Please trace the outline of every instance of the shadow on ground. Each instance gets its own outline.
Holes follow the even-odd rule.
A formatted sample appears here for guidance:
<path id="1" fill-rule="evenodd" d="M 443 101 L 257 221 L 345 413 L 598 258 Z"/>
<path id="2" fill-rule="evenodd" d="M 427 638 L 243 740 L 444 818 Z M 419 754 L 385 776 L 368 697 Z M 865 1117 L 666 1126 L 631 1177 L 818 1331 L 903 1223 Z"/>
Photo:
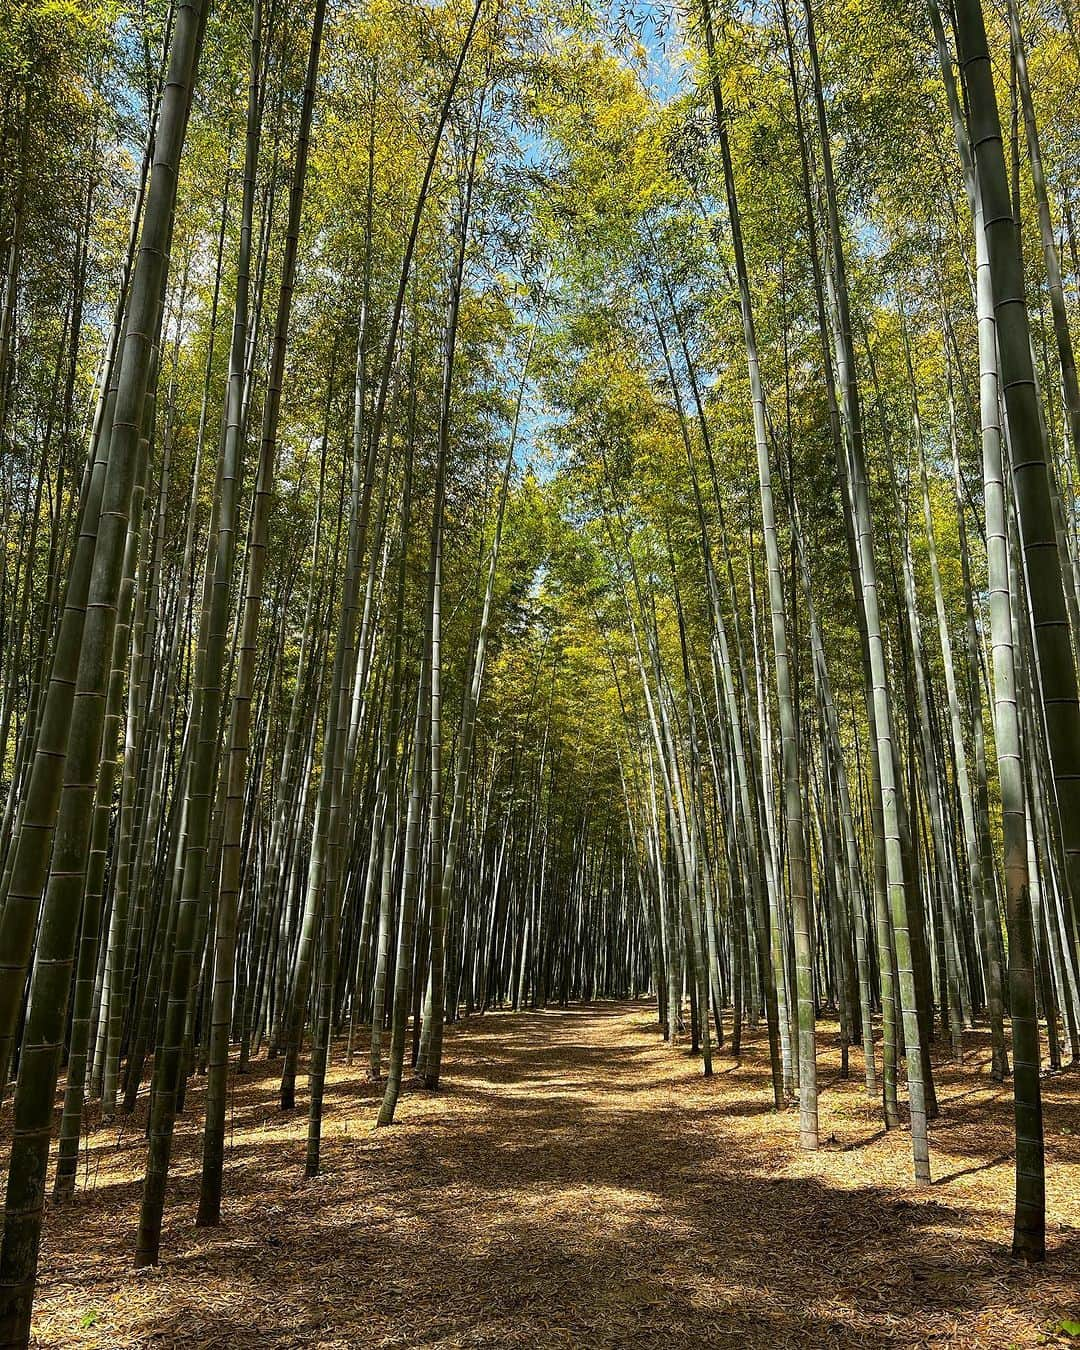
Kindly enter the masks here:
<path id="1" fill-rule="evenodd" d="M 449 1030 L 444 1091 L 405 1093 L 393 1130 L 371 1130 L 379 1088 L 365 1080 L 366 1045 L 350 1068 L 338 1062 L 328 1086 L 322 1175 L 303 1180 L 305 1113 L 277 1111 L 275 1066 L 263 1064 L 233 1084 L 224 1225 L 214 1230 L 194 1229 L 202 1087 L 193 1089 L 177 1145 L 161 1268 L 136 1274 L 130 1264 L 142 1164 L 141 1117 L 92 1132 L 75 1205 L 50 1212 L 36 1328 L 41 1346 L 588 1347 L 1027 1345 L 1080 1301 L 1080 1168 L 1076 1161 L 1076 1078 L 1059 1083 L 1048 1113 L 1051 1155 L 1076 1203 L 1053 1227 L 1051 1262 L 1029 1270 L 1008 1258 L 1009 1099 L 973 1066 L 939 1072 L 944 1118 L 933 1129 L 938 1185 L 919 1192 L 907 1186 L 907 1136 L 883 1133 L 858 1079 L 833 1082 L 822 1100 L 830 1147 L 812 1156 L 797 1154 L 792 1116 L 772 1111 L 762 1038 L 752 1034 L 739 1065 L 721 1057 L 713 1080 L 701 1080 L 696 1064 L 662 1046 L 643 1003 L 474 1018 Z"/>

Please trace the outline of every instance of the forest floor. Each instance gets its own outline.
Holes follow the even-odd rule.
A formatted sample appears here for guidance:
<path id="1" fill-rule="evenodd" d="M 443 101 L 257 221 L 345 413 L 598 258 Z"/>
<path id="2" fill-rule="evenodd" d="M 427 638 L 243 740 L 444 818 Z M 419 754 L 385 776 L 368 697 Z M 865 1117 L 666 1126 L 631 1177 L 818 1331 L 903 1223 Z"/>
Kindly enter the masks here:
<path id="1" fill-rule="evenodd" d="M 411 1087 L 402 1097 L 393 1129 L 372 1130 L 379 1089 L 365 1079 L 366 1054 L 347 1067 L 339 1049 L 328 1083 L 321 1176 L 304 1180 L 305 1110 L 278 1111 L 276 1066 L 261 1063 L 232 1087 L 224 1223 L 217 1229 L 195 1228 L 202 1088 L 194 1085 L 177 1133 L 160 1268 L 136 1273 L 131 1260 L 144 1159 L 143 1114 L 91 1130 L 74 1204 L 48 1212 L 34 1327 L 41 1347 L 223 1347 L 568 1347 L 572 1348 L 1022 1346 L 1065 1343 L 1058 1321 L 1080 1318 L 1080 1073 L 1045 1078 L 1049 1255 L 1044 1267 L 1026 1268 L 1008 1257 L 1012 1187 L 1010 1094 L 989 1080 L 987 1043 L 974 1032 L 964 1068 L 939 1067 L 940 1119 L 932 1125 L 933 1186 L 911 1186 L 908 1133 L 881 1131 L 877 1103 L 867 1102 L 856 1053 L 850 1080 L 839 1080 L 834 1025 L 822 1024 L 819 1074 L 823 1149 L 800 1154 L 795 1113 L 772 1111 L 764 1037 L 748 1035 L 740 1063 L 721 1053 L 708 1081 L 694 1060 L 664 1047 L 651 1005 L 641 1002 L 471 1018 L 447 1030 L 444 1088 L 435 1096 Z"/>

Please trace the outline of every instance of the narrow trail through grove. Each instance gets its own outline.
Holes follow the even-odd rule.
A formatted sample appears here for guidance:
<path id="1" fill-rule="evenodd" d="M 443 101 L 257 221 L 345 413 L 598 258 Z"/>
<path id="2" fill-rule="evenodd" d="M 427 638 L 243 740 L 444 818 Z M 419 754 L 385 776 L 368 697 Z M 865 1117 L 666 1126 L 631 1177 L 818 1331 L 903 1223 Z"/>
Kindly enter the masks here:
<path id="1" fill-rule="evenodd" d="M 703 1080 L 697 1062 L 662 1044 L 651 1005 L 643 1002 L 469 1018 L 448 1030 L 445 1087 L 435 1096 L 410 1087 L 391 1130 L 372 1130 L 379 1088 L 366 1081 L 366 1045 L 347 1066 L 340 1046 L 328 1084 L 322 1175 L 303 1179 L 305 1101 L 285 1115 L 277 1109 L 275 1066 L 260 1062 L 251 1076 L 234 1079 L 222 1227 L 194 1228 L 202 1086 L 194 1087 L 178 1132 L 161 1267 L 133 1274 L 131 1255 L 143 1157 L 142 1114 L 106 1127 L 92 1121 L 75 1204 L 49 1213 L 34 1333 L 40 1346 L 329 1347 L 585 1347 L 1030 1345 L 1076 1308 L 1080 1277 L 1080 1112 L 1046 1080 L 1050 1260 L 1042 1270 L 1017 1266 L 1006 1255 L 1012 1180 L 1009 1095 L 987 1078 L 988 1047 L 974 1034 L 966 1066 L 938 1070 L 943 1116 L 931 1131 L 936 1184 L 919 1192 L 909 1185 L 909 1139 L 905 1132 L 882 1133 L 853 1055 L 852 1079 L 840 1081 L 831 1024 L 822 1026 L 822 1151 L 799 1154 L 794 1113 L 778 1119 L 770 1107 L 763 1040 L 750 1032 L 740 1063 L 721 1052 L 713 1079 Z"/>

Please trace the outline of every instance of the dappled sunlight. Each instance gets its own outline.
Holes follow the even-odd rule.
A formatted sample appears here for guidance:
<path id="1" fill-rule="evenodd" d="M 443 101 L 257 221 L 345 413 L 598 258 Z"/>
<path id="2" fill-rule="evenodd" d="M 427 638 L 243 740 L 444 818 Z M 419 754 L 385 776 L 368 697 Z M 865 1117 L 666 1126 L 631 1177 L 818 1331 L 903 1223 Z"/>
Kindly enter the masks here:
<path id="1" fill-rule="evenodd" d="M 71 1207 L 50 1211 L 35 1329 L 42 1347 L 229 1346 L 626 1346 L 1028 1344 L 1073 1307 L 1080 1274 L 1080 1117 L 1072 1074 L 1046 1078 L 1050 1258 L 1043 1269 L 1020 1266 L 1008 1257 L 1011 1100 L 971 1055 L 965 1067 L 938 1066 L 941 1118 L 931 1126 L 934 1187 L 911 1187 L 908 1133 L 882 1131 L 853 1057 L 852 1078 L 840 1080 L 834 1023 L 820 1027 L 822 1149 L 800 1153 L 794 1113 L 773 1111 L 761 1033 L 747 1033 L 740 1062 L 720 1054 L 709 1080 L 694 1060 L 665 1046 L 643 1003 L 467 1019 L 449 1029 L 444 1089 L 435 1095 L 409 1087 L 392 1130 L 372 1130 L 378 1094 L 366 1078 L 366 1054 L 334 1062 L 329 1075 L 321 1175 L 303 1178 L 306 1111 L 277 1109 L 277 1064 L 260 1062 L 233 1083 L 223 1227 L 195 1229 L 202 1085 L 197 1079 L 178 1129 L 163 1265 L 132 1275 L 130 1251 L 143 1162 L 142 1111 L 118 1124 L 91 1128 L 82 1175 L 89 1179 Z"/>

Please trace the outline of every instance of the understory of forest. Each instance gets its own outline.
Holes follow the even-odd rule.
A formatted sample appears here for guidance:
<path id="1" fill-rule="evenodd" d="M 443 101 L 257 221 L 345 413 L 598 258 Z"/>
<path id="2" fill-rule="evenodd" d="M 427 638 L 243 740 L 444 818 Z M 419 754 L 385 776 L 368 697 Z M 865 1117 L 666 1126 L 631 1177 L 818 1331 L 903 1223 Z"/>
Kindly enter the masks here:
<path id="1" fill-rule="evenodd" d="M 316 1346 L 332 1350 L 401 1346 L 625 1350 L 652 1347 L 1010 1347 L 1069 1344 L 1060 1326 L 1080 1320 L 1080 1113 L 1072 1074 L 1044 1080 L 1051 1212 L 1046 1266 L 1028 1266 L 1009 1257 L 1012 1127 L 1008 1090 L 989 1079 L 991 1049 L 985 1028 L 967 1035 L 964 1067 L 938 1062 L 942 1119 L 930 1129 L 938 1176 L 930 1189 L 911 1186 L 905 1131 L 884 1132 L 857 1076 L 841 1080 L 836 1019 L 821 1021 L 822 1148 L 811 1156 L 799 1150 L 797 1114 L 770 1109 L 767 1046 L 759 1031 L 746 1035 L 739 1061 L 721 1053 L 712 1079 L 661 1043 L 653 1005 L 640 1001 L 468 1018 L 447 1033 L 452 1070 L 438 1096 L 407 1089 L 394 1132 L 372 1130 L 380 1093 L 363 1071 L 362 1045 L 351 1067 L 340 1045 L 328 1077 L 325 1157 L 319 1178 L 303 1179 L 304 1113 L 281 1114 L 272 1065 L 236 1080 L 229 1108 L 228 1198 L 220 1229 L 196 1229 L 202 1082 L 189 1091 L 190 1117 L 178 1126 L 175 1205 L 162 1266 L 132 1277 L 129 1254 L 141 1178 L 144 1105 L 119 1128 L 90 1120 L 78 1200 L 50 1217 L 33 1330 L 40 1350 Z"/>

